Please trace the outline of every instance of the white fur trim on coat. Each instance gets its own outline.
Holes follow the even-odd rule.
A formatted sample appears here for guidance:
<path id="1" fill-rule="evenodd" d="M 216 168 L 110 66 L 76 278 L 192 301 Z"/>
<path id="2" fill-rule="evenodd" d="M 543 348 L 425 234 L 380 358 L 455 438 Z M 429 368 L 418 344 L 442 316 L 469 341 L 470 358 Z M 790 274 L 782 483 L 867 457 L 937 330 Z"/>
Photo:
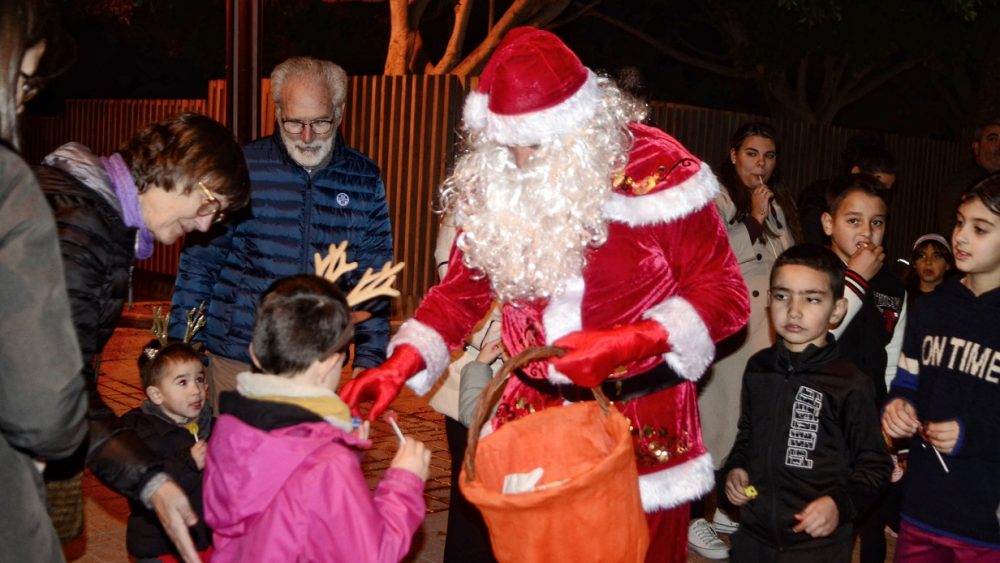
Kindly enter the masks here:
<path id="1" fill-rule="evenodd" d="M 448 348 L 442 336 L 435 330 L 429 326 L 415 319 L 410 319 L 402 324 L 397 333 L 390 341 L 387 352 L 390 357 L 397 346 L 405 344 L 412 346 L 419 352 L 425 363 L 425 369 L 419 372 L 407 381 L 406 385 L 417 394 L 422 396 L 430 390 L 447 367 L 450 361 L 450 356 Z"/>
<path id="2" fill-rule="evenodd" d="M 582 303 L 585 290 L 585 282 L 582 276 L 575 276 L 567 281 L 561 291 L 551 298 L 543 314 L 543 321 L 546 337 L 546 345 L 552 345 L 557 339 L 582 329 Z M 552 384 L 573 384 L 572 380 L 565 375 L 557 371 L 551 363 L 548 367 L 547 378 Z"/>
<path id="3" fill-rule="evenodd" d="M 713 462 L 710 454 L 706 453 L 683 464 L 654 473 L 639 476 L 640 495 L 645 513 L 669 509 L 699 498 L 713 488 L 714 482 Z"/>
<path id="4" fill-rule="evenodd" d="M 673 296 L 646 311 L 642 318 L 656 320 L 667 330 L 670 351 L 663 355 L 665 361 L 676 373 L 689 380 L 697 381 L 707 369 L 714 358 L 715 346 L 705 323 L 691 304 L 685 298 Z"/>
<path id="5" fill-rule="evenodd" d="M 613 192 L 603 207 L 602 213 L 606 219 L 625 223 L 631 226 L 640 226 L 666 223 L 688 215 L 712 203 L 721 189 L 718 181 L 707 164 L 702 161 L 700 170 L 687 180 L 675 186 L 642 196 L 626 196 Z"/>
<path id="6" fill-rule="evenodd" d="M 514 146 L 526 146 L 544 143 L 557 137 L 578 131 L 584 128 L 593 117 L 602 100 L 603 93 L 597 82 L 597 76 L 588 69 L 588 78 L 578 91 L 558 105 L 534 112 L 514 115 L 502 115 L 491 112 L 488 107 L 489 99 L 487 95 L 477 91 L 467 96 L 463 111 L 463 119 L 465 126 L 471 129 L 485 129 L 485 135 L 489 140 L 501 145 Z"/>

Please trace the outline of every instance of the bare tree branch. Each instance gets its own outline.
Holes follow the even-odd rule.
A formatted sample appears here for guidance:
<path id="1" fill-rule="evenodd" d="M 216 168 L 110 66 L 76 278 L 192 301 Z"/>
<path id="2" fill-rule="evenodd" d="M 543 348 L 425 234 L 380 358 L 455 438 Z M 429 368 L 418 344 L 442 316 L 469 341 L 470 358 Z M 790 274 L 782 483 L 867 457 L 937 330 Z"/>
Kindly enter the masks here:
<path id="1" fill-rule="evenodd" d="M 800 59 L 797 72 L 797 79 L 796 84 L 797 98 L 799 105 L 806 106 L 808 105 L 807 92 L 807 82 L 809 66 L 809 57 L 808 54 Z"/>
<path id="2" fill-rule="evenodd" d="M 731 67 L 722 65 L 682 52 L 626 23 L 602 13 L 598 10 L 592 10 L 586 14 L 597 18 L 618 28 L 650 45 L 662 53 L 680 62 L 724 76 L 735 78 L 752 78 L 750 74 Z"/>
<path id="3" fill-rule="evenodd" d="M 473 0 L 458 0 L 454 7 L 455 15 L 455 19 L 445 52 L 436 65 L 431 69 L 430 74 L 444 74 L 452 70 L 459 60 L 464 42 L 472 10 Z"/>
<path id="4" fill-rule="evenodd" d="M 916 66 L 916 61 L 908 58 L 887 68 L 876 71 L 867 70 L 863 73 L 860 73 L 841 90 L 845 93 L 836 111 L 860 99 L 899 74 Z"/>
<path id="5" fill-rule="evenodd" d="M 557 0 L 549 3 L 538 5 L 539 9 L 524 24 L 535 27 L 542 28 L 546 26 L 563 12 L 570 4 L 572 0 Z"/>
<path id="6" fill-rule="evenodd" d="M 404 75 L 407 70 L 407 64 L 410 58 L 410 36 L 412 32 L 409 23 L 409 8 L 407 0 L 389 0 L 390 20 L 390 36 L 384 70 L 384 75 Z"/>
<path id="7" fill-rule="evenodd" d="M 952 117 L 952 121 L 956 123 L 961 123 L 965 116 L 966 112 L 967 102 L 962 102 L 962 97 L 958 90 L 954 88 L 954 80 L 944 81 L 938 72 L 930 72 L 928 74 L 931 84 L 944 103 Z"/>
<path id="8" fill-rule="evenodd" d="M 467 76 L 479 71 L 502 38 L 512 28 L 520 25 L 533 16 L 541 12 L 539 8 L 539 0 L 515 0 L 489 32 L 486 38 L 452 70 L 452 74 L 460 76 Z M 568 5 L 568 0 L 560 0 L 558 4 Z"/>
<path id="9" fill-rule="evenodd" d="M 549 24 L 548 29 L 557 29 L 568 24 L 585 15 L 603 1 L 601 0 L 594 0 L 581 6 L 580 7 L 579 2 L 573 2 L 575 9 L 572 13 L 560 19 Z"/>

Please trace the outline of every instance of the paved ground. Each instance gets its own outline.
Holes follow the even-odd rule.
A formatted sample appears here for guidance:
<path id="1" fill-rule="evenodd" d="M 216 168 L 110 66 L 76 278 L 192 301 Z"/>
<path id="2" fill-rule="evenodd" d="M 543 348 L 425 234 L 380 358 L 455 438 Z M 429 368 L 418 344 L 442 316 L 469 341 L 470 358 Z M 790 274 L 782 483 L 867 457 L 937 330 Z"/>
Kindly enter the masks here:
<path id="1" fill-rule="evenodd" d="M 443 417 L 429 408 L 424 400 L 405 391 L 392 407 L 399 413 L 399 424 L 404 433 L 423 441 L 432 451 L 431 472 L 425 491 L 427 517 L 405 561 L 417 563 L 436 563 L 442 561 L 448 509 L 450 459 L 444 434 Z M 122 323 L 104 352 L 99 380 L 101 393 L 112 408 L 119 414 L 137 406 L 144 397 L 139 382 L 135 359 L 142 347 L 151 337 L 149 330 L 152 308 L 161 303 L 137 302 L 132 310 L 126 313 Z M 125 563 L 129 561 L 125 548 L 125 523 L 129 511 L 124 499 L 102 485 L 88 473 L 84 479 L 86 520 L 84 536 L 65 547 L 67 560 L 84 563 Z M 362 463 L 367 481 L 373 487 L 382 476 L 395 452 L 396 439 L 388 425 L 380 421 L 374 425 L 372 433 L 373 447 Z M 690 553 L 688 562 L 703 563 L 709 560 Z M 887 560 L 891 562 L 894 543 L 890 538 L 890 552 Z"/>

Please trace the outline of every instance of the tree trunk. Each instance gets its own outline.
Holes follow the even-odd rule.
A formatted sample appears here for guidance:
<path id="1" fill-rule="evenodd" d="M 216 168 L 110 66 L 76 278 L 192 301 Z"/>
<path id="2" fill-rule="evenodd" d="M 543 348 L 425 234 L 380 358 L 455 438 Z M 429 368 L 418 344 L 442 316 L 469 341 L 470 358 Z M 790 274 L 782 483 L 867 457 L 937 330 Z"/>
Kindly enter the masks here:
<path id="1" fill-rule="evenodd" d="M 391 32 L 384 69 L 384 75 L 401 75 L 406 74 L 411 57 L 410 48 L 414 31 L 410 27 L 407 0 L 389 0 Z"/>
<path id="2" fill-rule="evenodd" d="M 473 0 L 458 0 L 455 6 L 455 20 L 449 40 L 444 54 L 437 64 L 430 69 L 429 74 L 445 74 L 451 72 L 460 59 L 463 46 L 472 10 Z"/>

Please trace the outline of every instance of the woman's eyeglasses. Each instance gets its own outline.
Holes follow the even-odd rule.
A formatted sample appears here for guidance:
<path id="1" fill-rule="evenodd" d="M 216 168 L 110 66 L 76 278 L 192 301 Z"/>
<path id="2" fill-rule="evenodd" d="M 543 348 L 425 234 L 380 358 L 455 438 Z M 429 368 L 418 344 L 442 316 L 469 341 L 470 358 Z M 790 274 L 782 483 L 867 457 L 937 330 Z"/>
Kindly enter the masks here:
<path id="1" fill-rule="evenodd" d="M 218 223 L 225 219 L 225 213 L 222 207 L 222 204 L 203 183 L 202 181 L 198 181 L 198 185 L 205 195 L 203 202 L 196 212 L 198 216 L 212 216 L 212 223 Z"/>

